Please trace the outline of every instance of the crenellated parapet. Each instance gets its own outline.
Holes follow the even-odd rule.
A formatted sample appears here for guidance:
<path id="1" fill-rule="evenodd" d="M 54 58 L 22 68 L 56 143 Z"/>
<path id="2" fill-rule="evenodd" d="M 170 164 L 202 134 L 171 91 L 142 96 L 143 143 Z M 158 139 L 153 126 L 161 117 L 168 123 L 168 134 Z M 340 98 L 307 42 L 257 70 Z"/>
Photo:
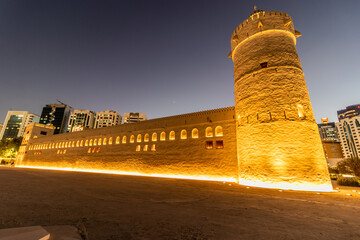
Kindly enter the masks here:
<path id="1" fill-rule="evenodd" d="M 268 31 L 283 31 L 287 32 L 293 36 L 296 42 L 295 38 L 301 36 L 300 32 L 296 31 L 293 24 L 291 17 L 287 13 L 283 12 L 275 11 L 269 11 L 255 10 L 252 14 L 235 29 L 231 37 L 231 52 L 229 53 L 229 57 L 232 57 L 232 53 L 237 46 L 248 39 L 255 36 L 259 34 L 265 33 Z"/>

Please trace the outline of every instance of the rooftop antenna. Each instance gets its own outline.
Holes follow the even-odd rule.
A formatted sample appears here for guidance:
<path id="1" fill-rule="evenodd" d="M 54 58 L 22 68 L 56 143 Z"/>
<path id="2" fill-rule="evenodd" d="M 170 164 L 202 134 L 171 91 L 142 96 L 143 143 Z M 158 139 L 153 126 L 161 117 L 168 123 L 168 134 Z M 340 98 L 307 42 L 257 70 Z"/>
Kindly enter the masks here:
<path id="1" fill-rule="evenodd" d="M 57 103 L 58 102 L 64 105 L 68 105 L 64 103 L 57 99 Z"/>

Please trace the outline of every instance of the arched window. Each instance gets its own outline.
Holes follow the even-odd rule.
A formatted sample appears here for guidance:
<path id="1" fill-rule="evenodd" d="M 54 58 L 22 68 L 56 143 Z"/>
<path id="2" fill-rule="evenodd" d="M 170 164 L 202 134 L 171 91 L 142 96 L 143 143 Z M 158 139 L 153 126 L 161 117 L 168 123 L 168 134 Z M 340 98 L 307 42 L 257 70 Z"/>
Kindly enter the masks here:
<path id="1" fill-rule="evenodd" d="M 72 142 L 72 147 L 75 147 L 75 141 Z"/>
<path id="2" fill-rule="evenodd" d="M 184 128 L 181 132 L 181 139 L 187 139 L 187 132 Z"/>
<path id="3" fill-rule="evenodd" d="M 147 132 L 144 136 L 144 142 L 149 142 L 149 135 Z"/>
<path id="4" fill-rule="evenodd" d="M 157 141 L 157 133 L 153 133 L 152 136 L 152 141 Z"/>
<path id="5" fill-rule="evenodd" d="M 136 146 L 136 151 L 140 151 L 141 150 L 141 146 L 139 145 Z"/>
<path id="6" fill-rule="evenodd" d="M 120 136 L 117 136 L 116 140 L 116 144 L 119 144 L 120 142 Z"/>
<path id="7" fill-rule="evenodd" d="M 142 141 L 142 137 L 141 134 L 138 134 L 137 137 L 137 142 L 141 142 Z"/>
<path id="8" fill-rule="evenodd" d="M 76 143 L 76 147 L 79 147 L 79 139 Z"/>
<path id="9" fill-rule="evenodd" d="M 175 131 L 171 131 L 169 134 L 169 140 L 175 140 Z"/>
<path id="10" fill-rule="evenodd" d="M 148 151 L 148 145 L 144 145 L 143 150 L 144 151 Z"/>
<path id="11" fill-rule="evenodd" d="M 72 143 L 70 140 L 68 143 L 68 147 L 70 148 Z"/>
<path id="12" fill-rule="evenodd" d="M 135 139 L 134 135 L 131 135 L 130 139 L 130 143 L 134 143 L 134 139 Z"/>
<path id="13" fill-rule="evenodd" d="M 216 137 L 220 137 L 223 136 L 223 128 L 221 126 L 217 126 L 215 129 L 215 135 Z"/>
<path id="14" fill-rule="evenodd" d="M 81 140 L 80 143 L 80 147 L 83 147 L 83 140 Z"/>
<path id="15" fill-rule="evenodd" d="M 65 142 L 65 148 L 69 147 L 68 146 L 68 142 Z"/>
<path id="16" fill-rule="evenodd" d="M 102 139 L 100 137 L 98 140 L 98 144 L 99 146 L 102 145 Z"/>
<path id="17" fill-rule="evenodd" d="M 205 136 L 208 137 L 213 137 L 213 132 L 211 127 L 207 127 L 205 131 Z"/>
<path id="18" fill-rule="evenodd" d="M 166 139 L 166 133 L 165 132 L 161 132 L 160 137 L 160 141 L 165 141 Z"/>
<path id="19" fill-rule="evenodd" d="M 93 144 L 95 147 L 97 144 L 97 139 L 94 139 Z"/>
<path id="20" fill-rule="evenodd" d="M 196 129 L 195 127 L 192 131 L 192 138 L 198 138 L 199 136 L 197 127 Z"/>
<path id="21" fill-rule="evenodd" d="M 109 145 L 112 145 L 113 141 L 113 138 L 111 136 L 109 139 Z"/>
<path id="22" fill-rule="evenodd" d="M 156 145 L 154 144 L 152 144 L 151 149 L 151 151 L 156 151 Z"/>
<path id="23" fill-rule="evenodd" d="M 124 145 L 127 141 L 127 137 L 125 136 L 123 136 L 122 141 L 122 142 Z"/>
<path id="24" fill-rule="evenodd" d="M 85 142 L 85 146 L 88 146 L 89 144 L 88 145 L 89 141 L 90 140 L 86 140 Z"/>
<path id="25" fill-rule="evenodd" d="M 304 109 L 302 105 L 298 104 L 300 105 L 297 105 L 298 110 L 298 114 L 300 118 L 301 118 L 305 117 L 304 113 Z"/>
<path id="26" fill-rule="evenodd" d="M 89 146 L 92 146 L 93 145 L 93 141 L 94 140 L 90 139 L 89 144 Z"/>
<path id="27" fill-rule="evenodd" d="M 55 148 L 58 148 L 59 144 L 57 143 L 56 142 Z"/>
<path id="28" fill-rule="evenodd" d="M 88 148 L 88 153 L 91 153 L 91 148 Z"/>
<path id="29" fill-rule="evenodd" d="M 95 153 L 96 148 L 92 148 L 92 153 Z"/>
<path id="30" fill-rule="evenodd" d="M 100 151 L 100 147 L 98 147 L 96 152 L 99 153 Z"/>
<path id="31" fill-rule="evenodd" d="M 107 143 L 107 138 L 104 138 L 103 141 L 103 145 L 106 145 Z"/>

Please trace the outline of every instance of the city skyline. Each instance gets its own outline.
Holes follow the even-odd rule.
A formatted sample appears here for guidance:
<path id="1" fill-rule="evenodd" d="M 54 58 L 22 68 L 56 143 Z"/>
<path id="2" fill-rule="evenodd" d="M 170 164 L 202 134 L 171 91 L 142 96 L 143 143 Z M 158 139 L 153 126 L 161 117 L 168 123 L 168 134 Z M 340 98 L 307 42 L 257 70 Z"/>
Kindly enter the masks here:
<path id="1" fill-rule="evenodd" d="M 97 112 L 106 109 L 113 109 L 118 112 L 144 112 L 151 118 L 155 118 L 230 106 L 234 106 L 233 83 L 233 63 L 226 57 L 230 49 L 230 35 L 236 25 L 242 22 L 252 11 L 254 1 L 206 1 L 172 3 L 161 1 L 128 3 L 110 2 L 102 3 L 94 1 L 80 2 L 63 1 L 59 3 L 40 1 L 28 3 L 24 1 L 2 1 L 0 5 L 0 34 L 2 43 L 0 47 L 0 76 L 3 86 L 0 92 L 0 120 L 2 124 L 8 110 L 28 111 L 40 114 L 42 107 L 60 100 L 77 109 L 89 109 Z M 268 3 L 264 1 L 257 1 L 258 8 L 265 10 L 281 10 L 290 14 L 295 22 L 295 28 L 303 34 L 296 42 L 317 122 L 323 117 L 328 117 L 330 121 L 337 121 L 336 111 L 359 102 L 356 91 L 360 86 L 360 82 L 356 79 L 360 72 L 356 65 L 359 51 L 355 42 L 359 34 L 353 26 L 360 18 L 357 14 L 357 9 L 360 4 L 354 1 L 346 5 L 336 2 L 313 2 L 307 1 L 299 3 L 283 1 Z"/>

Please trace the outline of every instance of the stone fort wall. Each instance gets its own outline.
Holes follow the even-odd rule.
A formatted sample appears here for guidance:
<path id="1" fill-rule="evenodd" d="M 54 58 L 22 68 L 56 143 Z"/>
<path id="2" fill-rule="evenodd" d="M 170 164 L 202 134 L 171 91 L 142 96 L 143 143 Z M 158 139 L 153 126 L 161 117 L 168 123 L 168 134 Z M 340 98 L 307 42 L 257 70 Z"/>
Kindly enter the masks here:
<path id="1" fill-rule="evenodd" d="M 295 30 L 291 17 L 287 13 L 273 11 L 269 12 L 259 10 L 253 12 L 234 32 L 231 39 L 232 50 L 231 55 L 234 65 L 235 113 L 237 121 L 236 125 L 237 137 L 237 155 L 239 162 L 239 180 L 240 184 L 267 187 L 280 187 L 284 188 L 328 191 L 332 189 L 318 129 L 314 116 L 300 61 L 296 48 L 296 37 L 300 36 L 299 32 Z"/>
<path id="2" fill-rule="evenodd" d="M 146 175 L 186 176 L 198 178 L 235 181 L 237 177 L 237 164 L 234 107 L 219 109 L 181 115 L 110 127 L 49 136 L 31 137 L 23 151 L 22 157 L 18 159 L 17 166 L 27 167 L 61 168 L 68 168 L 80 170 L 95 170 L 118 171 L 126 173 L 136 173 Z"/>

